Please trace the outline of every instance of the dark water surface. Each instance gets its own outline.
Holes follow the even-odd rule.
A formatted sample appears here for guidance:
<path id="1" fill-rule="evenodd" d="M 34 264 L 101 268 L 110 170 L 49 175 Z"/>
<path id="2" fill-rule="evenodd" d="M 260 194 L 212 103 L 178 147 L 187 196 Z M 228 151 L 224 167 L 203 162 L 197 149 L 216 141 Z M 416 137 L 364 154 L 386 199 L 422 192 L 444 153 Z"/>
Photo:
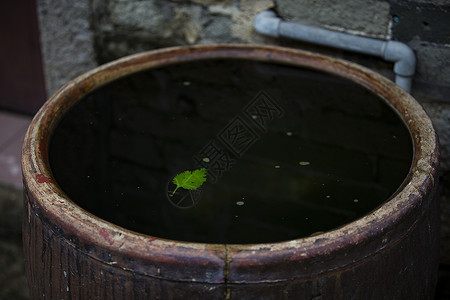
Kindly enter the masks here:
<path id="1" fill-rule="evenodd" d="M 289 240 L 336 228 L 363 216 L 385 202 L 401 185 L 410 168 L 413 152 L 410 135 L 400 118 L 384 101 L 366 89 L 347 80 L 316 71 L 275 64 L 238 60 L 210 60 L 170 66 L 140 73 L 112 83 L 96 91 L 84 99 L 64 116 L 51 140 L 50 151 L 51 166 L 58 183 L 70 198 L 84 209 L 106 220 L 131 230 L 163 238 L 210 243 L 257 243 Z M 207 182 L 198 190 L 189 192 L 181 188 L 170 198 L 174 186 L 170 180 L 181 171 L 208 168 Z"/>

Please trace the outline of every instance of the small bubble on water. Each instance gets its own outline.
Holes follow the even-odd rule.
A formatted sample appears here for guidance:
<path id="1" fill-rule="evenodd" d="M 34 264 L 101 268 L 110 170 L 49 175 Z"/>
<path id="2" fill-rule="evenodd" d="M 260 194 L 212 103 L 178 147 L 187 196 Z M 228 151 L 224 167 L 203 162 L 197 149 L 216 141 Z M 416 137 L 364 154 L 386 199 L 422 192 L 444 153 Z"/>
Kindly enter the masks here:
<path id="1" fill-rule="evenodd" d="M 274 167 L 277 169 L 281 168 L 280 167 L 280 165 L 275 165 Z"/>
<path id="2" fill-rule="evenodd" d="M 358 199 L 354 199 L 353 201 L 354 203 L 358 203 L 360 201 Z"/>
<path id="3" fill-rule="evenodd" d="M 237 201 L 236 204 L 240 206 L 244 205 L 244 201 Z"/>
<path id="4" fill-rule="evenodd" d="M 292 136 L 294 134 L 291 132 L 286 132 L 287 137 L 288 136 Z"/>
<path id="5" fill-rule="evenodd" d="M 304 166 L 310 165 L 310 162 L 306 161 L 301 161 L 300 160 L 299 165 Z"/>
<path id="6" fill-rule="evenodd" d="M 257 119 L 257 117 L 259 116 L 255 115 L 250 116 L 253 118 L 251 119 Z"/>
<path id="7" fill-rule="evenodd" d="M 188 81 L 184 81 L 183 84 L 185 86 L 190 86 L 191 84 L 192 83 Z"/>
<path id="8" fill-rule="evenodd" d="M 330 195 L 326 195 L 327 200 L 328 199 L 332 197 Z"/>
<path id="9" fill-rule="evenodd" d="M 204 157 L 202 160 L 207 163 L 211 161 L 210 160 L 208 157 Z"/>

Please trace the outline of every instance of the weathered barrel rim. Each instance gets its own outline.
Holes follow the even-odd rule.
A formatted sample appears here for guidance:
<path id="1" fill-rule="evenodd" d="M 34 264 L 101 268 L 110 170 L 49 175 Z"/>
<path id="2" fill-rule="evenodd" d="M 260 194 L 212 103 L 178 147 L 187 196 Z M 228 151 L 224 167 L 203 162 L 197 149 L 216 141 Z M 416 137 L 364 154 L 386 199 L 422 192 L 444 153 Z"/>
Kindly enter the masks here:
<path id="1" fill-rule="evenodd" d="M 340 59 L 304 51 L 272 46 L 228 44 L 169 48 L 151 51 L 125 57 L 94 69 L 67 83 L 48 100 L 34 118 L 26 134 L 22 151 L 22 168 L 25 188 L 31 200 L 29 204 L 66 233 L 76 236 L 85 243 L 95 244 L 98 248 L 113 253 L 116 259 L 115 266 L 127 269 L 127 262 L 121 258 L 130 255 L 144 262 L 162 267 L 138 270 L 144 275 L 175 280 L 170 272 L 160 272 L 166 265 L 168 270 L 174 267 L 185 269 L 207 266 L 218 271 L 219 276 L 212 276 L 207 272 L 189 272 L 176 278 L 180 280 L 214 283 L 231 282 L 238 283 L 242 281 L 240 274 L 246 274 L 246 281 L 265 282 L 251 273 L 259 270 L 264 271 L 268 265 L 277 264 L 283 260 L 289 262 L 316 261 L 318 257 L 326 256 L 335 251 L 349 251 L 357 245 L 363 245 L 372 236 L 380 240 L 380 251 L 400 237 L 394 235 L 383 244 L 381 235 L 392 231 L 392 227 L 414 209 L 422 205 L 423 195 L 430 193 L 437 180 L 439 153 L 437 137 L 431 121 L 421 106 L 408 94 L 389 80 L 366 68 Z M 311 68 L 347 78 L 373 91 L 394 107 L 410 130 L 414 146 L 414 159 L 408 176 L 395 194 L 382 205 L 360 219 L 317 236 L 276 243 L 245 245 L 206 244 L 167 240 L 136 233 L 105 221 L 80 208 L 67 197 L 53 179 L 48 160 L 48 144 L 52 131 L 69 108 L 85 95 L 95 89 L 116 79 L 142 70 L 195 60 L 213 58 L 232 58 L 257 60 Z M 272 274 L 269 281 L 289 280 L 296 274 Z M 85 253 L 93 258 L 98 259 L 93 251 Z M 365 255 L 362 246 L 361 257 Z M 319 275 L 312 272 L 311 276 Z"/>

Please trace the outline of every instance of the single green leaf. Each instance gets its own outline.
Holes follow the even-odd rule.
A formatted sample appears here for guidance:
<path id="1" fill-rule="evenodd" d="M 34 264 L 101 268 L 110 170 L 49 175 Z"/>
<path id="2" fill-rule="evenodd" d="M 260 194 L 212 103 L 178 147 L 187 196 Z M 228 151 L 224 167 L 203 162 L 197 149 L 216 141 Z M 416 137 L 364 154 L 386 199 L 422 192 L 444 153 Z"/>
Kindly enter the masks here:
<path id="1" fill-rule="evenodd" d="M 173 196 L 177 190 L 177 189 L 181 187 L 187 190 L 195 190 L 201 186 L 206 180 L 206 174 L 207 170 L 206 168 L 202 168 L 192 171 L 185 171 L 175 176 L 172 181 L 176 186 L 175 190 L 174 190 L 170 196 Z"/>

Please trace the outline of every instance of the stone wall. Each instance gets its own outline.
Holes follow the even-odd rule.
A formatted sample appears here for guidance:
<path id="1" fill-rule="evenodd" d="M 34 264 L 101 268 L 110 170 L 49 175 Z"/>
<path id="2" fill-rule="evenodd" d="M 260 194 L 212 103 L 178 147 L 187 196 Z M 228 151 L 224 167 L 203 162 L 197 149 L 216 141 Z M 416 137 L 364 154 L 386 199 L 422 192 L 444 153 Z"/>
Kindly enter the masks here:
<path id="1" fill-rule="evenodd" d="M 76 1 L 64 0 L 60 1 L 42 0 L 38 0 L 38 6 L 39 22 L 41 37 L 41 43 L 44 67 L 44 73 L 46 78 L 47 94 L 51 95 L 64 84 L 69 80 L 97 65 L 95 58 L 93 45 L 94 41 L 93 38 L 94 34 L 90 27 L 88 16 L 91 15 L 90 6 L 87 0 Z"/>
<path id="2" fill-rule="evenodd" d="M 310 50 L 341 57 L 370 67 L 389 77 L 393 77 L 391 64 L 376 58 L 325 48 L 285 39 L 275 39 L 262 36 L 253 30 L 253 19 L 258 12 L 271 8 L 284 20 L 373 38 L 398 40 L 409 45 L 417 55 L 417 67 L 413 82 L 412 93 L 423 105 L 432 118 L 440 137 L 442 161 L 441 168 L 443 237 L 442 260 L 450 264 L 450 192 L 448 188 L 450 177 L 450 37 L 447 32 L 450 27 L 450 6 L 446 0 L 391 0 L 387 1 L 369 0 L 321 1 L 305 0 L 264 0 L 260 1 L 240 0 L 143 0 L 95 0 L 61 1 L 39 0 L 39 12 L 42 44 L 48 91 L 50 95 L 67 81 L 95 66 L 132 53 L 169 46 L 216 43 L 254 43 L 286 46 Z"/>

